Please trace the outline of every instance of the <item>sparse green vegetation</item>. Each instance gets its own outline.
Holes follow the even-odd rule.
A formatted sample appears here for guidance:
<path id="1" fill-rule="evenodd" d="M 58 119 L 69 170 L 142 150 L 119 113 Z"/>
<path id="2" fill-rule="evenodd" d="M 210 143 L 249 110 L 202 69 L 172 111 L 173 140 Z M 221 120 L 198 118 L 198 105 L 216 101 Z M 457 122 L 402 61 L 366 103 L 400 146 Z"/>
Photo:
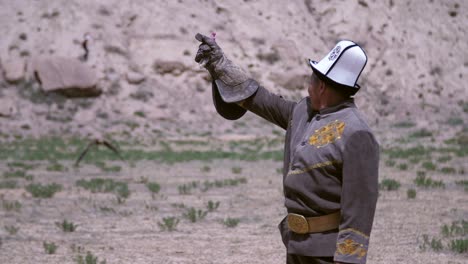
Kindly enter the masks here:
<path id="1" fill-rule="evenodd" d="M 63 222 L 56 222 L 55 224 L 64 232 L 74 232 L 78 226 L 73 223 L 74 222 L 69 222 L 66 220 L 61 221 Z"/>
<path id="2" fill-rule="evenodd" d="M 420 175 L 422 176 L 417 176 L 415 180 L 414 181 L 415 184 L 420 187 L 426 187 L 426 188 L 430 187 L 434 188 L 439 187 L 444 188 L 445 186 L 445 184 L 441 181 L 436 181 L 429 177 L 424 176 L 426 175 Z"/>
<path id="3" fill-rule="evenodd" d="M 55 254 L 56 250 L 57 250 L 58 246 L 54 243 L 53 242 L 49 243 L 45 241 L 44 240 L 43 245 L 44 249 L 46 254 Z"/>
<path id="4" fill-rule="evenodd" d="M 396 165 L 396 161 L 392 159 L 387 160 L 385 161 L 385 165 L 389 167 L 394 167 Z"/>
<path id="5" fill-rule="evenodd" d="M 46 170 L 48 171 L 52 171 L 63 172 L 68 171 L 68 169 L 66 167 L 59 163 L 55 162 L 53 163 L 48 166 L 47 166 Z"/>
<path id="6" fill-rule="evenodd" d="M 29 170 L 33 169 L 37 167 L 37 165 L 22 163 L 24 162 L 8 162 L 7 165 L 10 169 L 17 168 L 19 168 L 25 170 Z"/>
<path id="7" fill-rule="evenodd" d="M 400 163 L 398 166 L 399 169 L 402 170 L 407 170 L 408 169 L 408 165 L 405 163 Z"/>
<path id="8" fill-rule="evenodd" d="M 8 234 L 12 235 L 16 235 L 20 228 L 13 225 L 6 225 L 4 226 L 5 230 L 9 233 Z"/>
<path id="9" fill-rule="evenodd" d="M 199 183 L 198 181 L 193 181 L 191 182 L 186 184 L 180 185 L 178 187 L 179 194 L 186 195 L 191 194 L 192 190 L 198 187 Z"/>
<path id="10" fill-rule="evenodd" d="M 247 183 L 247 179 L 243 177 L 239 178 L 231 179 L 218 180 L 212 181 L 205 181 L 203 184 L 203 185 L 202 191 L 207 191 L 210 189 L 215 187 L 220 188 L 230 186 L 237 186 L 240 184 L 245 184 Z"/>
<path id="11" fill-rule="evenodd" d="M 207 208 L 209 212 L 213 212 L 213 211 L 217 210 L 218 206 L 219 208 L 220 202 L 218 201 L 214 202 L 210 200 L 209 202 L 208 200 Z"/>
<path id="12" fill-rule="evenodd" d="M 237 226 L 239 224 L 240 220 L 239 218 L 233 218 L 227 217 L 229 218 L 226 218 L 223 222 L 224 225 L 229 228 L 233 228 Z"/>
<path id="13" fill-rule="evenodd" d="M 452 158 L 452 156 L 450 155 L 444 155 L 440 157 L 437 160 L 437 162 L 441 163 L 445 163 L 451 160 Z"/>
<path id="14" fill-rule="evenodd" d="M 231 170 L 233 174 L 238 174 L 242 173 L 242 168 L 240 167 L 233 167 Z"/>
<path id="15" fill-rule="evenodd" d="M 453 251 L 460 254 L 467 253 L 468 251 L 468 239 L 455 239 L 450 241 L 450 245 L 449 248 Z"/>
<path id="16" fill-rule="evenodd" d="M 427 170 L 432 171 L 436 170 L 436 166 L 433 162 L 429 161 L 424 162 L 422 163 L 422 167 Z"/>
<path id="17" fill-rule="evenodd" d="M 447 120 L 447 124 L 451 126 L 456 126 L 463 125 L 464 123 L 463 119 L 458 117 L 452 117 Z"/>
<path id="18" fill-rule="evenodd" d="M 206 172 L 204 173 L 209 172 L 211 171 L 211 167 L 210 167 L 206 165 L 201 168 L 201 172 Z"/>
<path id="19" fill-rule="evenodd" d="M 139 117 L 144 118 L 146 117 L 145 113 L 142 111 L 136 111 L 135 110 L 134 115 Z"/>
<path id="20" fill-rule="evenodd" d="M 4 180 L 6 181 L 1 181 L 0 184 L 0 189 L 13 189 L 17 188 L 17 181 L 13 180 Z"/>
<path id="21" fill-rule="evenodd" d="M 18 201 L 12 201 L 2 200 L 2 206 L 5 211 L 14 211 L 19 212 L 22 206 L 22 204 Z"/>
<path id="22" fill-rule="evenodd" d="M 435 251 L 439 251 L 446 248 L 456 253 L 462 254 L 468 252 L 468 239 L 465 238 L 468 233 L 468 222 L 464 220 L 460 221 L 455 221 L 450 224 L 445 224 L 441 227 L 442 239 L 435 238 L 429 239 L 429 235 L 423 235 L 423 240 L 420 245 L 420 249 L 425 250 L 430 248 Z M 444 244 L 446 245 L 444 248 Z"/>
<path id="23" fill-rule="evenodd" d="M 429 239 L 429 235 L 425 234 L 421 237 L 423 237 L 423 241 L 421 245 L 420 244 L 420 249 L 425 251 L 426 250 L 430 248 L 435 251 L 439 251 L 443 249 L 443 245 L 441 240 L 436 238 Z"/>
<path id="24" fill-rule="evenodd" d="M 391 191 L 394 190 L 398 190 L 400 186 L 400 183 L 398 181 L 391 179 L 383 179 L 379 185 L 379 189 Z"/>
<path id="25" fill-rule="evenodd" d="M 187 210 L 184 214 L 184 217 L 188 219 L 190 222 L 194 223 L 198 221 L 203 220 L 206 216 L 208 212 L 203 210 L 199 209 L 198 210 L 192 207 L 188 209 Z"/>
<path id="26" fill-rule="evenodd" d="M 160 150 L 150 151 L 139 148 L 135 148 L 131 143 L 123 142 L 111 142 L 116 145 L 128 147 L 123 154 L 125 159 L 129 161 L 146 160 L 152 160 L 165 163 L 187 162 L 193 160 L 207 161 L 219 159 L 246 160 L 252 161 L 261 160 L 274 160 L 281 161 L 283 156 L 282 140 L 274 139 L 270 140 L 242 141 L 230 143 L 233 144 L 235 151 L 212 150 L 204 151 L 185 150 L 181 151 L 176 151 L 171 148 L 169 143 L 163 141 L 157 142 L 168 146 Z M 10 142 L 5 142 L 0 145 L 0 160 L 30 161 L 48 160 L 52 162 L 62 160 L 76 160 L 84 146 L 88 145 L 88 139 L 72 137 L 68 138 L 48 137 L 37 139 L 20 139 Z M 93 148 L 93 151 L 89 151 L 82 161 L 84 162 L 114 160 L 118 159 L 118 156 L 107 148 Z M 274 150 L 266 149 L 266 146 L 270 147 L 275 146 Z"/>
<path id="27" fill-rule="evenodd" d="M 26 189 L 33 197 L 38 198 L 49 198 L 53 197 L 55 193 L 61 191 L 62 189 L 62 185 L 54 183 L 45 185 L 32 183 L 26 186 Z"/>
<path id="28" fill-rule="evenodd" d="M 403 121 L 401 122 L 395 123 L 393 126 L 397 128 L 410 128 L 415 126 L 416 124 L 414 122 L 408 121 Z"/>
<path id="29" fill-rule="evenodd" d="M 462 181 L 457 181 L 455 182 L 457 186 L 458 185 L 464 187 L 465 192 L 468 192 L 468 180 L 460 180 Z"/>
<path id="30" fill-rule="evenodd" d="M 431 137 L 433 135 L 432 132 L 428 131 L 429 130 L 422 128 L 424 129 L 421 129 L 412 133 L 411 133 L 409 137 L 412 138 L 418 138 Z"/>
<path id="31" fill-rule="evenodd" d="M 463 236 L 468 235 L 468 221 L 460 220 L 462 221 L 455 221 L 453 222 L 449 225 L 445 224 L 441 227 L 441 231 L 443 235 L 443 236 L 448 237 L 459 236 Z"/>
<path id="32" fill-rule="evenodd" d="M 84 180 L 82 179 L 77 181 L 76 184 L 78 186 L 88 190 L 94 193 L 99 192 L 109 193 L 110 192 L 116 194 L 118 198 L 129 198 L 130 192 L 128 188 L 128 184 L 124 182 L 115 181 L 111 179 L 97 178 L 89 180 Z"/>
<path id="33" fill-rule="evenodd" d="M 456 169 L 452 167 L 443 167 L 439 170 L 443 173 L 446 174 L 454 174 L 456 173 Z"/>
<path id="34" fill-rule="evenodd" d="M 78 255 L 75 260 L 77 264 L 98 264 L 98 257 L 94 256 L 92 253 L 88 251 L 86 255 L 83 257 L 82 255 Z M 102 260 L 104 261 L 99 262 L 99 264 L 105 264 L 106 262 L 106 260 Z"/>
<path id="35" fill-rule="evenodd" d="M 160 190 L 160 185 L 156 182 L 149 182 L 145 184 L 147 185 L 146 186 L 150 192 L 154 193 L 158 193 Z"/>
<path id="36" fill-rule="evenodd" d="M 16 170 L 12 171 L 8 171 L 3 173 L 4 178 L 23 178 L 27 180 L 33 180 L 33 176 L 32 175 L 28 175 L 25 171 L 21 170 Z"/>
<path id="37" fill-rule="evenodd" d="M 174 217 L 164 217 L 162 220 L 162 222 L 158 222 L 158 225 L 162 231 L 172 231 L 176 230 L 176 228 L 180 220 L 178 218 Z"/>
<path id="38" fill-rule="evenodd" d="M 408 189 L 407 192 L 407 197 L 408 199 L 412 199 L 416 198 L 416 190 L 414 189 Z"/>

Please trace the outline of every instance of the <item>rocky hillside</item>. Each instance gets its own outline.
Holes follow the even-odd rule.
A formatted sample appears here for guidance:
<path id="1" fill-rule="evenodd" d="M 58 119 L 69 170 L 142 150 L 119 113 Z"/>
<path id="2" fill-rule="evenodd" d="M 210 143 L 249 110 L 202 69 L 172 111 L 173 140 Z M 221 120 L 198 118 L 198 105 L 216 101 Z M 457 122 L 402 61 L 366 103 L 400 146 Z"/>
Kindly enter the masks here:
<path id="1" fill-rule="evenodd" d="M 468 3 L 464 1 L 411 1 L 375 0 L 341 1 L 333 0 L 275 1 L 260 0 L 228 1 L 199 0 L 157 1 L 140 0 L 68 1 L 0 0 L 0 29 L 2 37 L 0 43 L 0 131 L 5 139 L 56 134 L 109 135 L 116 137 L 161 138 L 194 138 L 212 135 L 217 137 L 268 136 L 282 133 L 279 129 L 249 114 L 239 121 L 227 122 L 217 115 L 211 103 L 210 78 L 193 60 L 198 44 L 194 37 L 197 32 L 208 34 L 214 30 L 217 34 L 217 41 L 229 57 L 249 71 L 263 86 L 294 101 L 306 95 L 306 84 L 310 71 L 306 58 L 319 60 L 341 39 L 350 39 L 361 44 L 370 58 L 360 82 L 363 88 L 356 101 L 382 139 L 392 137 L 385 133 L 398 124 L 410 124 L 417 128 L 426 128 L 441 137 L 447 137 L 466 129 L 468 106 L 466 83 L 468 75 L 467 39 Z M 37 81 L 33 73 L 45 68 L 59 81 L 53 85 Z"/>

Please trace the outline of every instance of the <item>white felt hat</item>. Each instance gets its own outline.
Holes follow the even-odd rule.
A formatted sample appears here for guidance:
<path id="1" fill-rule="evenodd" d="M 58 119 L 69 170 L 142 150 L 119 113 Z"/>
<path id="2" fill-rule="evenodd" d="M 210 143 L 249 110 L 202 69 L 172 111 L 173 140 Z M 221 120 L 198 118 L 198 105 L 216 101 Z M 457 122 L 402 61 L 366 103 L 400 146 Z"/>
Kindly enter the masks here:
<path id="1" fill-rule="evenodd" d="M 319 62 L 309 60 L 309 63 L 313 70 L 320 78 L 324 78 L 338 85 L 357 91 L 360 87 L 357 83 L 359 77 L 367 62 L 367 57 L 363 49 L 355 43 L 347 40 L 344 40 L 337 43 L 333 49 Z"/>

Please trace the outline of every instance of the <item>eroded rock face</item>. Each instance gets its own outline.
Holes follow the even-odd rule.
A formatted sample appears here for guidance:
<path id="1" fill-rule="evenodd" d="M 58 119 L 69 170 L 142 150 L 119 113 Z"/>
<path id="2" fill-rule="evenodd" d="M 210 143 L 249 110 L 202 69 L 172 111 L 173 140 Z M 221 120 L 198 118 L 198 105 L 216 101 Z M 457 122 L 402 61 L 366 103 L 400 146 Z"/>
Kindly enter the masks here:
<path id="1" fill-rule="evenodd" d="M 97 77 L 93 70 L 85 64 L 75 59 L 69 58 L 56 57 L 52 58 L 37 58 L 33 64 L 35 78 L 41 85 L 42 90 L 45 92 L 57 92 L 69 97 L 93 97 L 98 96 L 103 92 L 97 86 Z"/>

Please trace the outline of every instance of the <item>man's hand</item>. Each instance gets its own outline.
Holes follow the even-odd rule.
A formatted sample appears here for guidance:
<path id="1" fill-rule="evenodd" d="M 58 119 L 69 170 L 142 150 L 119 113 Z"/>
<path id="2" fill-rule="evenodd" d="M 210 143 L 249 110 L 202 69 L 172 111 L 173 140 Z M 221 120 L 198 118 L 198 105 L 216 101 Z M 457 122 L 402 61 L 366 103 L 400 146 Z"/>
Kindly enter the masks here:
<path id="1" fill-rule="evenodd" d="M 216 42 L 214 38 L 211 38 L 207 36 L 197 33 L 195 37 L 200 43 L 199 48 L 195 57 L 195 61 L 205 67 L 215 79 L 216 75 L 216 67 L 220 68 L 223 63 L 225 59 L 224 54 L 222 50 Z"/>

